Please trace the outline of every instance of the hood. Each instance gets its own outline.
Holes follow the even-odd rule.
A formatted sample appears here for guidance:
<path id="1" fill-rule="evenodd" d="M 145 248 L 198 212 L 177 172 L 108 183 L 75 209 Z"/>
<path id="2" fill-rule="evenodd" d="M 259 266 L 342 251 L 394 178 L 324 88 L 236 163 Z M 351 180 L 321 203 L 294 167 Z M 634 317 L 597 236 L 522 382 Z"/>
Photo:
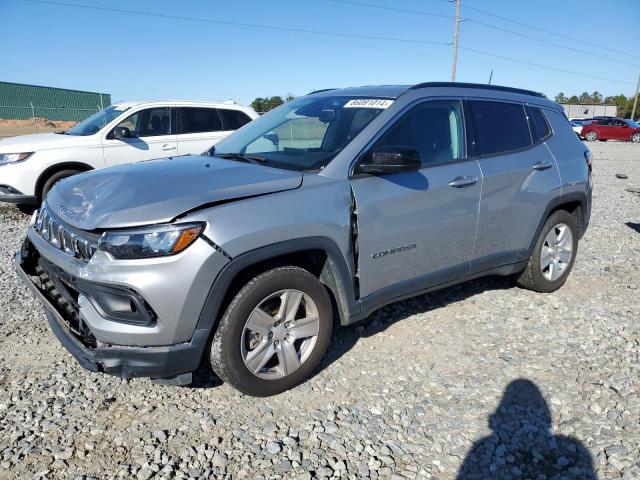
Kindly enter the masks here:
<path id="1" fill-rule="evenodd" d="M 85 145 L 96 144 L 95 135 L 87 136 L 68 135 L 52 133 L 43 133 L 41 134 L 25 135 L 7 138 L 0 140 L 0 153 L 10 153 L 33 152 L 58 148 L 76 147 Z"/>
<path id="2" fill-rule="evenodd" d="M 124 228 L 167 222 L 186 212 L 208 204 L 298 188 L 302 182 L 302 173 L 206 156 L 186 156 L 126 165 L 89 172 L 64 179 L 51 190 L 47 197 L 47 204 L 59 216 L 73 226 L 86 230 Z"/>

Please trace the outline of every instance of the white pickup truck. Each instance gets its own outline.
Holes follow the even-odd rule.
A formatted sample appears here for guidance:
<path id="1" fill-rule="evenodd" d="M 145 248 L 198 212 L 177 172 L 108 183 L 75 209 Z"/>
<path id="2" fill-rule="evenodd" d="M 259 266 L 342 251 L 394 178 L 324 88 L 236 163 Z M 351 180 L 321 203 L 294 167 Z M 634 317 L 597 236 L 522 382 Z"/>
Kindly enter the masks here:
<path id="1" fill-rule="evenodd" d="M 78 173 L 110 166 L 160 158 L 202 153 L 233 132 L 259 116 L 252 108 L 229 102 L 218 103 L 183 101 L 130 102 L 114 104 L 95 114 L 63 133 L 49 133 L 20 136 L 0 140 L 0 201 L 26 205 L 37 205 L 57 181 Z"/>

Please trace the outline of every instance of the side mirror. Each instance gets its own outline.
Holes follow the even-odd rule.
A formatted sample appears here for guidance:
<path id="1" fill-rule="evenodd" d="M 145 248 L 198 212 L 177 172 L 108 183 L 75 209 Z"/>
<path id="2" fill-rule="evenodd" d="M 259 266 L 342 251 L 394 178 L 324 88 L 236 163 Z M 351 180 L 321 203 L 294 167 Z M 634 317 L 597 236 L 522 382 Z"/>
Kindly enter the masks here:
<path id="1" fill-rule="evenodd" d="M 274 146 L 278 146 L 279 144 L 279 136 L 277 133 L 273 132 L 263 135 L 263 138 L 267 139 L 267 140 L 271 141 Z"/>
<path id="2" fill-rule="evenodd" d="M 376 149 L 370 154 L 366 156 L 364 161 L 357 166 L 355 173 L 365 173 L 375 175 L 380 175 L 393 173 L 418 171 L 421 167 L 421 161 L 419 152 L 414 148 L 403 146 L 384 146 Z"/>
<path id="3" fill-rule="evenodd" d="M 319 121 L 326 124 L 327 123 L 331 123 L 335 118 L 335 110 L 331 109 L 325 109 L 320 112 L 319 117 Z"/>
<path id="4" fill-rule="evenodd" d="M 119 140 L 132 137 L 131 131 L 126 127 L 122 126 L 119 126 L 114 128 L 113 133 L 113 138 Z"/>

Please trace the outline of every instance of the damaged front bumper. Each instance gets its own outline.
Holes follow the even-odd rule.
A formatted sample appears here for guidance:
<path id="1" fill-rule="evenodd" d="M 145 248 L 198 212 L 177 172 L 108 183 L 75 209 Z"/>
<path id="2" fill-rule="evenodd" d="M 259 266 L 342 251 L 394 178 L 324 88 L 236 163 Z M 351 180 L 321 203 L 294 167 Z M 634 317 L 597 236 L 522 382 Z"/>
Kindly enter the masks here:
<path id="1" fill-rule="evenodd" d="M 50 327 L 63 346 L 68 350 L 81 366 L 90 371 L 108 373 L 122 378 L 147 377 L 154 379 L 172 379 L 174 383 L 182 384 L 190 382 L 190 373 L 198 369 L 208 338 L 208 331 L 196 330 L 190 341 L 168 346 L 137 347 L 99 344 L 93 345 L 82 336 L 75 333 L 71 330 L 63 312 L 59 308 L 47 295 L 46 291 L 38 286 L 34 280 L 36 274 L 28 263 L 24 261 L 25 247 L 15 255 L 15 268 L 21 279 L 44 306 Z"/>

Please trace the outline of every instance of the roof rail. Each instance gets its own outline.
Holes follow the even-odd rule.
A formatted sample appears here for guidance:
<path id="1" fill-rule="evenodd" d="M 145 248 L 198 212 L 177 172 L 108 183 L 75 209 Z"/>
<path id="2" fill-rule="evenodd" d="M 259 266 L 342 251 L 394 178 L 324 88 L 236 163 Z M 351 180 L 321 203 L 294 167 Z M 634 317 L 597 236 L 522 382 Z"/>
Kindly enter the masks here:
<path id="1" fill-rule="evenodd" d="M 336 88 L 324 88 L 326 89 L 321 89 L 313 91 L 307 94 L 308 95 L 319 93 L 327 91 L 336 90 Z"/>
<path id="2" fill-rule="evenodd" d="M 409 89 L 414 89 L 436 87 L 472 88 L 478 89 L 502 91 L 545 98 L 543 94 L 529 90 L 522 89 L 511 87 L 495 85 L 470 83 L 452 82 L 425 82 L 413 86 Z"/>

